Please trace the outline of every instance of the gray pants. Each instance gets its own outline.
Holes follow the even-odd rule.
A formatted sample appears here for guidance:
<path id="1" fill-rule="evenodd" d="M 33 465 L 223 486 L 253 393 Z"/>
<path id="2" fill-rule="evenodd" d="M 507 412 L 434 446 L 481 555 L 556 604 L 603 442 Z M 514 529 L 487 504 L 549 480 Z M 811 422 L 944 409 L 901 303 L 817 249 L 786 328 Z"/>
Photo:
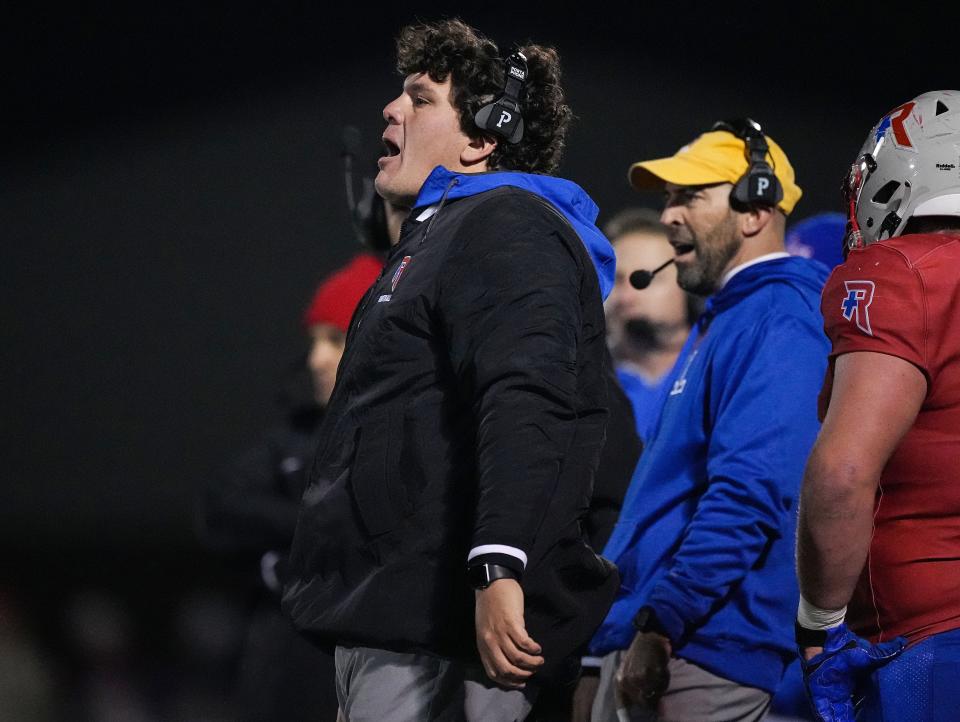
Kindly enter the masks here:
<path id="1" fill-rule="evenodd" d="M 536 694 L 535 687 L 529 683 L 524 690 L 507 690 L 493 685 L 479 666 L 475 668 L 450 659 L 424 654 L 392 652 L 375 648 L 338 646 L 335 651 L 336 685 L 342 720 L 347 722 L 521 722 L 530 713 Z"/>
<path id="2" fill-rule="evenodd" d="M 694 664 L 676 657 L 671 658 L 668 667 L 670 678 L 669 688 L 661 699 L 657 711 L 623 707 L 616 693 L 616 675 L 623 653 L 618 651 L 603 657 L 599 685 L 591 713 L 591 722 L 755 722 L 764 718 L 770 705 L 771 695 L 766 691 L 741 685 L 717 676 Z"/>

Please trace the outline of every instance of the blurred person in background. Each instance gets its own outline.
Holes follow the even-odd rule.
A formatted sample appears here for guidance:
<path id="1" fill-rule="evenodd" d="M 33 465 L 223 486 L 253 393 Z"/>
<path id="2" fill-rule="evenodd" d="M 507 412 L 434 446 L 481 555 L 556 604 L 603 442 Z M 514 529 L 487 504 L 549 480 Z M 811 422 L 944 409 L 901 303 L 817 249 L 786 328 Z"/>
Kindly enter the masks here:
<path id="1" fill-rule="evenodd" d="M 821 212 L 795 222 L 788 227 L 785 240 L 785 247 L 789 254 L 818 260 L 831 270 L 843 261 L 842 247 L 846 229 L 847 217 L 837 212 Z"/>
<path id="2" fill-rule="evenodd" d="M 317 448 L 321 420 L 333 389 L 349 323 L 358 301 L 380 273 L 382 261 L 371 254 L 360 254 L 319 284 L 302 320 L 311 343 L 305 362 L 300 362 L 281 399 L 287 415 L 283 423 L 267 433 L 262 440 L 227 467 L 206 490 L 203 538 L 213 547 L 245 562 L 259 579 L 256 607 L 250 622 L 237 685 L 238 707 L 242 719 L 251 721 L 284 720 L 335 720 L 337 709 L 332 658 L 303 639 L 280 612 L 279 599 L 286 559 L 295 529 L 300 498 L 306 485 L 310 463 Z"/>
<path id="3" fill-rule="evenodd" d="M 657 212 L 649 209 L 636 208 L 624 210 L 609 220 L 604 229 L 614 248 L 617 260 L 616 278 L 613 290 L 605 303 L 608 340 L 617 369 L 617 376 L 633 406 L 638 434 L 642 440 L 646 440 L 647 430 L 656 417 L 668 377 L 702 305 L 696 296 L 687 293 L 676 284 L 676 267 L 669 266 L 656 274 L 645 289 L 637 289 L 630 282 L 631 273 L 640 270 L 653 270 L 674 257 L 674 252 Z"/>
<path id="4" fill-rule="evenodd" d="M 29 629 L 15 593 L 3 588 L 0 592 L 0 718 L 7 722 L 51 722 L 56 719 L 58 689 L 49 656 Z"/>
<path id="5" fill-rule="evenodd" d="M 64 718 L 96 722 L 119 719 L 135 722 L 155 722 L 164 718 L 168 702 L 167 695 L 157 694 L 155 683 L 158 677 L 155 659 L 142 655 L 138 649 L 142 627 L 124 595 L 105 588 L 84 587 L 68 593 L 64 601 L 62 622 L 70 676 L 69 690 L 64 700 Z M 189 682 L 189 674 L 180 675 L 173 686 L 174 693 L 178 692 L 182 682 Z"/>

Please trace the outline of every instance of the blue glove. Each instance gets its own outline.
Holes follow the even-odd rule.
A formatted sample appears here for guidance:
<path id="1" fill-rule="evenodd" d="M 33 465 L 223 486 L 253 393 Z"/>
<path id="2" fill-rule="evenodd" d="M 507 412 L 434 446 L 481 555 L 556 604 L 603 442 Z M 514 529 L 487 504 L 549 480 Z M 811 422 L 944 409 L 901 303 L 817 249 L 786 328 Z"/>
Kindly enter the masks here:
<path id="1" fill-rule="evenodd" d="M 806 692 L 818 722 L 855 722 L 854 692 L 856 685 L 871 672 L 898 656 L 905 649 L 906 639 L 902 637 L 873 645 L 850 632 L 844 623 L 828 630 L 823 652 L 807 661 L 801 656 L 801 664 Z"/>

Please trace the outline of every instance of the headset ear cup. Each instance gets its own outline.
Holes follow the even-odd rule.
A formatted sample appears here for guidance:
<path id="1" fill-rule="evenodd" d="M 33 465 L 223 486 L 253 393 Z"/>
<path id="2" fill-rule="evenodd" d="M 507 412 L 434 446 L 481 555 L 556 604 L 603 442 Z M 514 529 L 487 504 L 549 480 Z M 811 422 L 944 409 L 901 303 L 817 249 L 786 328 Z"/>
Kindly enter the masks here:
<path id="1" fill-rule="evenodd" d="M 756 166 L 748 175 L 748 194 L 753 202 L 774 206 L 782 200 L 783 194 L 782 188 L 776 176 L 770 167 L 766 164 Z"/>
<path id="2" fill-rule="evenodd" d="M 757 204 L 775 206 L 783 199 L 783 191 L 779 181 L 769 166 L 754 166 L 736 183 L 731 193 L 731 201 L 734 206 L 739 208 L 751 206 Z"/>
<path id="3" fill-rule="evenodd" d="M 528 68 L 526 59 L 522 52 L 518 51 L 506 59 L 504 84 L 501 93 L 491 102 L 481 107 L 474 115 L 474 122 L 478 129 L 489 132 L 511 144 L 516 144 L 522 140 L 524 129 L 521 107 L 521 101 L 524 96 L 524 85 L 527 79 Z"/>
<path id="4" fill-rule="evenodd" d="M 474 117 L 474 122 L 479 129 L 494 134 L 512 144 L 516 144 L 522 139 L 524 130 L 524 123 L 519 107 L 514 107 L 501 98 L 493 103 L 484 106 L 478 110 Z M 495 120 L 490 119 L 496 113 Z"/>
<path id="5" fill-rule="evenodd" d="M 524 121 L 522 117 L 520 117 L 511 137 L 507 139 L 509 143 L 514 144 L 519 143 L 523 136 L 524 130 Z"/>
<path id="6" fill-rule="evenodd" d="M 749 188 L 749 172 L 737 181 L 730 193 L 730 201 L 733 208 L 741 212 L 750 205 Z"/>
<path id="7" fill-rule="evenodd" d="M 490 103 L 480 108 L 474 116 L 474 122 L 477 127 L 481 129 L 486 129 L 489 118 L 497 103 Z"/>
<path id="8" fill-rule="evenodd" d="M 712 126 L 711 131 L 722 131 L 730 133 L 743 141 L 748 168 L 734 186 L 730 195 L 730 204 L 735 210 L 742 212 L 755 205 L 777 206 L 783 200 L 783 189 L 773 169 L 767 159 L 769 148 L 765 137 L 759 124 L 748 118 L 723 121 L 719 121 Z"/>

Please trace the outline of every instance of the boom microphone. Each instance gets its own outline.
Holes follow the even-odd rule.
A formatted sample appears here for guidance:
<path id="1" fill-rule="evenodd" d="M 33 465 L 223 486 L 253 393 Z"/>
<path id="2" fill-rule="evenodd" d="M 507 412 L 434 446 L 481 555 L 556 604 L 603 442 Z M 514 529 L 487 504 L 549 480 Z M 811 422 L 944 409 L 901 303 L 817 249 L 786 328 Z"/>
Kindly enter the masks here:
<path id="1" fill-rule="evenodd" d="M 341 154 L 344 164 L 344 174 L 348 207 L 353 215 L 356 211 L 357 204 L 354 195 L 354 184 L 353 169 L 354 159 L 358 155 L 361 144 L 361 136 L 358 127 L 348 125 L 343 128 L 341 139 L 342 148 Z"/>
<path id="2" fill-rule="evenodd" d="M 343 147 L 342 153 L 345 155 L 355 155 L 359 154 L 361 147 L 361 134 L 358 128 L 352 125 L 346 125 L 343 129 L 341 138 Z"/>
<path id="3" fill-rule="evenodd" d="M 387 228 L 386 215 L 384 204 L 376 192 L 373 179 L 365 176 L 360 177 L 362 192 L 358 199 L 355 194 L 354 161 L 361 149 L 361 135 L 359 129 L 351 125 L 346 125 L 343 130 L 341 138 L 341 156 L 344 166 L 344 177 L 347 202 L 355 234 L 362 244 L 377 252 L 387 252 L 391 246 Z"/>
<path id="4" fill-rule="evenodd" d="M 676 258 L 671 258 L 652 271 L 644 270 L 638 270 L 631 273 L 629 279 L 632 286 L 636 289 L 641 290 L 647 288 L 652 281 L 655 275 L 674 262 Z"/>

